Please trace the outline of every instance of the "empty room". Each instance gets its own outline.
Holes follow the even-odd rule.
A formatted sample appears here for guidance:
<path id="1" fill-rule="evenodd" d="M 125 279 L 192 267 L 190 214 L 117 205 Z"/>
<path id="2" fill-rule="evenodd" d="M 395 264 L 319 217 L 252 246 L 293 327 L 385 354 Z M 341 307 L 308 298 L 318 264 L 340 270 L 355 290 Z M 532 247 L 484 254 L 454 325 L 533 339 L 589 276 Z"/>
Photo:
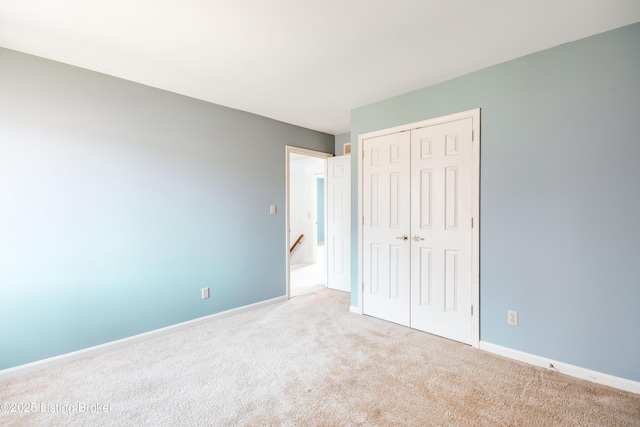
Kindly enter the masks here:
<path id="1" fill-rule="evenodd" d="M 636 0 L 413 1 L 208 0 L 156 1 L 0 0 L 0 425 L 107 425 L 640 426 L 640 137 L 640 3 Z"/>

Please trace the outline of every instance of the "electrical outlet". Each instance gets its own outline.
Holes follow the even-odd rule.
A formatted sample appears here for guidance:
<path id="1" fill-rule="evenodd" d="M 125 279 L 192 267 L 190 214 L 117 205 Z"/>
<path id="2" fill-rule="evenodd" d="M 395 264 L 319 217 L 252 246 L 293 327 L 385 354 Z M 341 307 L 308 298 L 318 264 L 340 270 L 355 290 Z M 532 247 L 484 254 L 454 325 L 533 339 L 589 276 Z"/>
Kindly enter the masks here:
<path id="1" fill-rule="evenodd" d="M 518 326 L 518 312 L 516 311 L 508 311 L 508 324 L 511 325 Z"/>
<path id="2" fill-rule="evenodd" d="M 201 291 L 201 297 L 204 301 L 204 299 L 209 299 L 210 297 L 210 288 L 206 287 L 208 288 L 202 288 Z"/>

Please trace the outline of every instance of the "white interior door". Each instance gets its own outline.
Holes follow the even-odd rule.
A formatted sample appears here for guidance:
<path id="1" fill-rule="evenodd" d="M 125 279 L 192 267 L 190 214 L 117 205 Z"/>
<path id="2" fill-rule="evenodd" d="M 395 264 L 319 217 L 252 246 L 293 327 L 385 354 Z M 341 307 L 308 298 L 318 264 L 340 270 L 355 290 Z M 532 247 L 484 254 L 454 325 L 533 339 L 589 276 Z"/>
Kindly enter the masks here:
<path id="1" fill-rule="evenodd" d="M 330 157 L 327 161 L 326 183 L 327 193 L 327 214 L 325 220 L 327 239 L 326 243 L 327 251 L 327 284 L 329 288 L 347 292 L 351 291 L 350 278 L 351 274 L 350 263 L 350 195 L 351 177 L 350 156 L 345 156 Z"/>
<path id="2" fill-rule="evenodd" d="M 363 282 L 363 313 L 397 323 L 408 326 L 410 321 L 410 272 L 409 268 L 410 256 L 410 203 L 410 132 L 404 132 L 367 139 L 363 143 L 364 154 L 363 165 L 363 255 L 364 259 Z"/>
<path id="3" fill-rule="evenodd" d="M 411 327 L 468 344 L 472 343 L 472 218 L 473 214 L 472 137 L 472 118 L 430 126 L 411 131 L 411 205 Z"/>

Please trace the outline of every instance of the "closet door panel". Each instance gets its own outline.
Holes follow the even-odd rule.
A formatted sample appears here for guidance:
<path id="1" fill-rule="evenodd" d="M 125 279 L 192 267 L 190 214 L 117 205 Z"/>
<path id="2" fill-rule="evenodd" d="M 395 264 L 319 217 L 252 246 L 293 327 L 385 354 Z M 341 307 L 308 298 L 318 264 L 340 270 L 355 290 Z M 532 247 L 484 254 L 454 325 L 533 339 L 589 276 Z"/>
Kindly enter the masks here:
<path id="1" fill-rule="evenodd" d="M 410 321 L 410 243 L 409 239 L 410 227 L 410 135 L 406 132 L 367 139 L 363 141 L 364 156 L 363 163 L 363 284 L 363 310 L 365 314 L 408 326 Z"/>
<path id="2" fill-rule="evenodd" d="M 472 119 L 465 119 L 422 128 L 411 131 L 412 158 L 411 165 L 411 327 L 466 343 L 471 343 L 472 337 L 471 307 L 472 299 Z"/>

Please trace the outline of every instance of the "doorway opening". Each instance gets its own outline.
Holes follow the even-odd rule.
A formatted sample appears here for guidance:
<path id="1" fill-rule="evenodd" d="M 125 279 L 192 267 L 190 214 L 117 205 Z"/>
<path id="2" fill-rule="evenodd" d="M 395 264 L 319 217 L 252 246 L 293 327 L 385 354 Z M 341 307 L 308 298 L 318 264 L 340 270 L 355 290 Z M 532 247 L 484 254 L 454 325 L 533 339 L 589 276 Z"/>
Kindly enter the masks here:
<path id="1" fill-rule="evenodd" d="M 325 230 L 324 225 L 326 213 L 326 190 L 325 183 L 326 159 L 333 156 L 332 154 L 294 147 L 286 146 L 286 221 L 287 225 L 286 290 L 288 298 L 315 291 L 326 286 L 326 257 L 324 239 Z"/>

